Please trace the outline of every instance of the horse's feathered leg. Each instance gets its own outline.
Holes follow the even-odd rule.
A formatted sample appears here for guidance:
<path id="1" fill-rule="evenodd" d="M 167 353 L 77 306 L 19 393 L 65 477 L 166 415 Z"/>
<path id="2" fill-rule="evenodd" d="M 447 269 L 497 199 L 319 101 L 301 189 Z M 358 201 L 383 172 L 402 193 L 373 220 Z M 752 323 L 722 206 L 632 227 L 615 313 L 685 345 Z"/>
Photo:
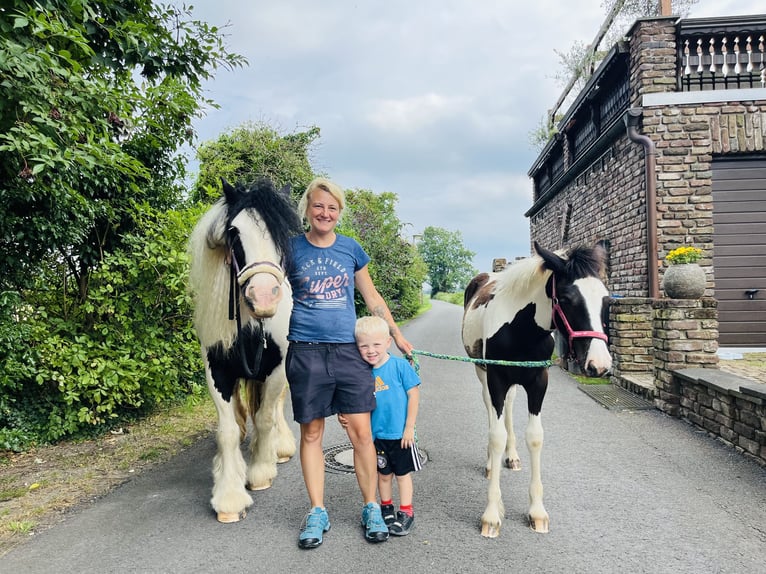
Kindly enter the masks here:
<path id="1" fill-rule="evenodd" d="M 510 389 L 507 395 L 504 408 L 504 421 L 507 434 L 507 441 L 505 451 L 504 463 L 506 467 L 512 470 L 517 471 L 521 469 L 521 464 L 519 455 L 517 449 L 516 437 L 513 428 L 513 406 L 517 391 L 517 385 L 513 385 Z"/>
<path id="2" fill-rule="evenodd" d="M 218 415 L 218 426 L 216 432 L 217 452 L 214 458 L 213 465 L 214 484 L 212 491 L 211 505 L 216 512 L 219 521 L 226 523 L 239 521 L 245 515 L 246 511 L 254 502 L 245 488 L 245 475 L 246 465 L 240 449 L 240 428 L 236 420 L 234 400 L 225 401 L 215 386 L 209 366 L 205 358 L 206 377 L 210 394 L 213 399 Z"/>
<path id="3" fill-rule="evenodd" d="M 263 490 L 269 488 L 277 474 L 277 457 L 275 436 L 276 430 L 276 410 L 283 387 L 284 380 L 268 377 L 265 383 L 250 381 L 252 396 L 250 402 L 251 416 L 253 423 L 253 436 L 250 443 L 250 457 L 247 472 L 247 487 L 251 490 Z"/>
<path id="4" fill-rule="evenodd" d="M 286 462 L 295 455 L 296 449 L 296 441 L 294 435 L 289 427 L 284 414 L 284 406 L 288 387 L 286 383 L 279 397 L 276 409 L 276 422 L 277 462 L 280 463 Z M 284 364 L 279 368 L 284 371 Z"/>

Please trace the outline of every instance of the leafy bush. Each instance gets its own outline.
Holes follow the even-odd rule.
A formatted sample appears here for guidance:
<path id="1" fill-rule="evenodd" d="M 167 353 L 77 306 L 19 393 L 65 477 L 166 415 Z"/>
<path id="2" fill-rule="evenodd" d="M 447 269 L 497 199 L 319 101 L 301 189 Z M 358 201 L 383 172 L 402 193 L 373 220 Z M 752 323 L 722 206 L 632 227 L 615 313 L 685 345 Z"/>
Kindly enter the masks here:
<path id="1" fill-rule="evenodd" d="M 126 249 L 107 256 L 91 277 L 87 300 L 82 304 L 74 304 L 58 292 L 44 289 L 43 279 L 52 280 L 52 276 L 42 276 L 25 303 L 15 302 L 15 313 L 4 314 L 0 334 L 7 360 L 0 379 L 0 448 L 17 450 L 30 443 L 55 441 L 64 437 L 83 435 L 111 426 L 122 418 L 144 413 L 164 402 L 195 393 L 204 379 L 199 347 L 191 322 L 191 302 L 186 286 L 188 263 L 185 248 L 186 239 L 198 215 L 196 211 L 168 212 L 158 216 L 144 207 L 141 212 L 140 233 L 126 236 Z M 9 323 L 26 336 L 23 344 L 10 335 Z"/>

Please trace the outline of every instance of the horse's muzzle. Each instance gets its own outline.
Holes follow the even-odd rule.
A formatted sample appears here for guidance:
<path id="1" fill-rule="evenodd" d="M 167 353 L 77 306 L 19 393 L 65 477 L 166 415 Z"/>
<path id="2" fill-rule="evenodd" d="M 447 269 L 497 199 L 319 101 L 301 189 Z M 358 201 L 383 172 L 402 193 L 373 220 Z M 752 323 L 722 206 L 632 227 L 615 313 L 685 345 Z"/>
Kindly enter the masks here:
<path id="1" fill-rule="evenodd" d="M 276 314 L 279 304 L 282 299 L 284 291 L 281 284 L 277 282 L 276 277 L 270 273 L 257 273 L 250 278 L 243 286 L 243 293 L 246 304 L 252 316 L 260 319 L 272 317 Z"/>

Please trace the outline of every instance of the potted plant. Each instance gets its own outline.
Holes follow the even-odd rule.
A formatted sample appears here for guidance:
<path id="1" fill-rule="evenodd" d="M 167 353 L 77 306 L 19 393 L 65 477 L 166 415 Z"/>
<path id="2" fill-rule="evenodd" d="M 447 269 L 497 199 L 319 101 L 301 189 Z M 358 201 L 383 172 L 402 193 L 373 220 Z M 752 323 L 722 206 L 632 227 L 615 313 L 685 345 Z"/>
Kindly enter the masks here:
<path id="1" fill-rule="evenodd" d="M 670 251 L 665 258 L 670 263 L 663 276 L 663 289 L 668 297 L 679 299 L 697 299 L 703 295 L 706 287 L 706 275 L 704 270 L 697 262 L 702 256 L 702 250 L 692 246 L 685 245 Z"/>

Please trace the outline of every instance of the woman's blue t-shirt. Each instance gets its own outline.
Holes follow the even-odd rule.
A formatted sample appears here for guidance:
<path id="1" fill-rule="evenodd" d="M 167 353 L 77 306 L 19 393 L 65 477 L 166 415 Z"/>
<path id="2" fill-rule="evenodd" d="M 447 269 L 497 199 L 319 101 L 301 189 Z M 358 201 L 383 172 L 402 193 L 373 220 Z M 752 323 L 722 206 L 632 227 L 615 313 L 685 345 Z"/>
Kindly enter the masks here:
<path id="1" fill-rule="evenodd" d="M 353 343 L 356 318 L 354 302 L 354 273 L 367 265 L 371 259 L 356 240 L 338 233 L 333 245 L 327 248 L 315 247 L 303 234 L 292 238 L 292 266 L 287 275 L 293 291 L 293 309 L 290 321 L 288 339 L 292 341 L 340 343 Z"/>

